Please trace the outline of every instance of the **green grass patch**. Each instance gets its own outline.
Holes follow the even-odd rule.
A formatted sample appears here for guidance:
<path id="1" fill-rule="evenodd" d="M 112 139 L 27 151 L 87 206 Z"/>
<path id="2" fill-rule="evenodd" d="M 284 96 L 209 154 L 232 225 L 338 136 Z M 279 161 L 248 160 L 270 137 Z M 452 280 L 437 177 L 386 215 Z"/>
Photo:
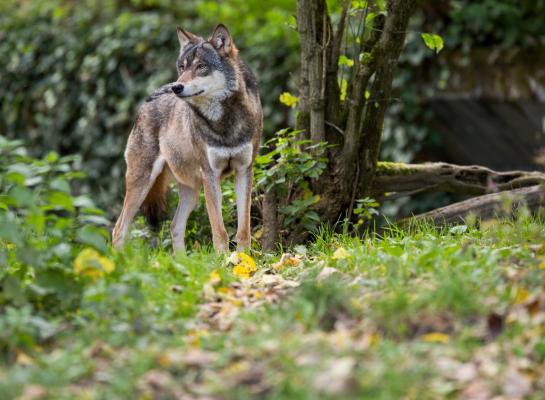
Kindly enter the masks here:
<path id="1" fill-rule="evenodd" d="M 0 371 L 0 392 L 5 399 L 34 393 L 50 399 L 87 398 L 107 399 L 140 398 L 176 398 L 185 394 L 232 399 L 268 398 L 275 399 L 356 398 L 381 399 L 404 398 L 466 398 L 477 389 L 490 396 L 515 396 L 538 399 L 545 389 L 545 382 L 540 376 L 545 358 L 545 248 L 544 243 L 545 223 L 528 217 L 512 221 L 498 221 L 481 229 L 469 227 L 442 230 L 423 225 L 406 232 L 392 229 L 382 234 L 358 238 L 322 232 L 311 245 L 290 249 L 291 256 L 254 253 L 258 271 L 248 281 L 235 275 L 227 257 L 204 250 L 185 255 L 172 255 L 167 249 L 152 249 L 143 240 L 133 240 L 123 252 L 105 254 L 115 265 L 115 270 L 95 280 L 76 278 L 82 288 L 80 305 L 67 313 L 47 314 L 29 305 L 6 306 L 0 318 L 0 341 L 5 346 Z"/>

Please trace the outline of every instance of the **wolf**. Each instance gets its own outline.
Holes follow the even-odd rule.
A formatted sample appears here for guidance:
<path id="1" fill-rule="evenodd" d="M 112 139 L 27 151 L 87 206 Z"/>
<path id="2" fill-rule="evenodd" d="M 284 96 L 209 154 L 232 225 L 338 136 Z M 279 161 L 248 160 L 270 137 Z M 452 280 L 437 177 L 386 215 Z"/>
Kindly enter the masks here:
<path id="1" fill-rule="evenodd" d="M 263 115 L 256 78 L 248 66 L 240 57 L 228 29 L 222 23 L 213 30 L 212 35 L 206 40 L 177 26 L 180 52 L 176 62 L 179 79 L 156 90 L 139 109 L 134 126 L 129 136 L 124 154 L 127 166 L 125 183 L 126 189 L 123 208 L 112 232 L 112 242 L 115 249 L 123 245 L 131 222 L 141 207 L 150 225 L 159 225 L 167 211 L 166 195 L 170 182 L 178 183 L 179 203 L 171 225 L 172 244 L 175 251 L 185 250 L 185 233 L 188 217 L 197 204 L 201 187 L 204 187 L 205 201 L 211 227 L 214 249 L 219 252 L 228 251 L 229 240 L 222 217 L 222 203 L 221 180 L 230 174 L 234 174 L 237 212 L 237 225 L 236 241 L 238 250 L 244 250 L 251 245 L 250 215 L 253 163 L 257 153 L 263 126 Z"/>

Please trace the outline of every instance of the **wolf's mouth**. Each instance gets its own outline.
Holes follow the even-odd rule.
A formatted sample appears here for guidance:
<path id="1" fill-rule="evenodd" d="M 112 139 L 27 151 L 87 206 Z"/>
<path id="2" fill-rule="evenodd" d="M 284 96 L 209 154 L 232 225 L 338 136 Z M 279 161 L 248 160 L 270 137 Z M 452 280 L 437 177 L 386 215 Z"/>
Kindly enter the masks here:
<path id="1" fill-rule="evenodd" d="M 193 94 L 189 95 L 178 95 L 178 97 L 183 98 L 187 98 L 197 96 L 205 92 L 203 91 L 205 90 L 201 90 Z"/>

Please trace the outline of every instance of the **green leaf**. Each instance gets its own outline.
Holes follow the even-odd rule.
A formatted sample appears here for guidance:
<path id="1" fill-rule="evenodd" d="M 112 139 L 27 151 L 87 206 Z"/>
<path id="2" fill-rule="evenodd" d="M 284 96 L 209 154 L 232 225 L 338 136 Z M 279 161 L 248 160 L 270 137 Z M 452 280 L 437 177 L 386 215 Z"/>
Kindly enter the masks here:
<path id="1" fill-rule="evenodd" d="M 95 205 L 93 201 L 88 197 L 84 195 L 83 195 L 73 198 L 73 204 L 75 207 L 82 208 L 95 208 Z"/>
<path id="2" fill-rule="evenodd" d="M 434 51 L 438 54 L 444 47 L 444 42 L 442 37 L 436 34 L 424 33 L 422 33 L 421 36 L 425 43 L 427 47 Z"/>
<path id="3" fill-rule="evenodd" d="M 341 101 L 345 101 L 347 94 L 347 88 L 348 84 L 346 79 L 343 78 L 341 81 L 341 88 L 340 99 Z"/>
<path id="4" fill-rule="evenodd" d="M 9 192 L 9 197 L 16 206 L 21 207 L 30 207 L 28 208 L 34 207 L 35 203 L 34 197 L 32 191 L 26 188 L 17 186 L 12 188 Z"/>
<path id="5" fill-rule="evenodd" d="M 346 56 L 345 55 L 341 55 L 339 58 L 338 64 L 340 65 L 344 65 L 350 67 L 351 67 L 354 65 L 354 61 Z"/>
<path id="6" fill-rule="evenodd" d="M 88 225 L 78 231 L 77 236 L 78 241 L 84 244 L 90 245 L 94 247 L 98 250 L 102 252 L 107 252 L 107 243 L 106 239 L 107 233 L 105 229 L 100 228 Z"/>
<path id="7" fill-rule="evenodd" d="M 61 192 L 70 194 L 70 187 L 67 181 L 63 178 L 59 177 L 59 178 L 54 179 L 50 184 L 51 189 Z"/>
<path id="8" fill-rule="evenodd" d="M 352 0 L 351 3 L 352 8 L 355 9 L 364 9 L 366 8 L 368 4 L 367 0 Z"/>
<path id="9" fill-rule="evenodd" d="M 2 239 L 15 244 L 19 244 L 20 242 L 18 227 L 16 221 L 9 221 L 5 219 L 0 219 L 0 239 Z"/>
<path id="10" fill-rule="evenodd" d="M 69 195 L 62 192 L 52 192 L 49 196 L 48 201 L 51 207 L 55 209 L 63 209 L 69 211 L 74 211 L 73 198 Z"/>
<path id="11" fill-rule="evenodd" d="M 5 280 L 1 283 L 3 297 L 12 302 L 14 305 L 19 306 L 23 305 L 26 301 L 24 291 L 21 283 L 19 279 L 14 276 L 7 276 Z"/>
<path id="12" fill-rule="evenodd" d="M 43 232 L 45 226 L 46 218 L 44 214 L 42 212 L 38 211 L 39 212 L 33 212 L 27 215 L 26 220 L 27 224 L 35 228 L 36 232 L 41 235 Z"/>
<path id="13" fill-rule="evenodd" d="M 279 97 L 279 101 L 283 104 L 289 107 L 294 108 L 296 107 L 299 100 L 299 98 L 295 96 L 288 92 L 283 92 Z"/>

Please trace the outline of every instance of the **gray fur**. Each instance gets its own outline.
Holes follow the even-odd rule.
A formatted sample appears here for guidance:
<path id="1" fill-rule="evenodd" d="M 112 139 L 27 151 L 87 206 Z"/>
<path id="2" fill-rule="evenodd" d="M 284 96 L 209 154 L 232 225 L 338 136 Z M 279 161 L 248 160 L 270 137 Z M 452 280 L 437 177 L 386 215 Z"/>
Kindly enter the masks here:
<path id="1" fill-rule="evenodd" d="M 123 243 L 129 224 L 143 202 L 146 210 L 162 210 L 161 204 L 167 184 L 173 177 L 182 189 L 180 201 L 192 201 L 187 207 L 180 205 L 172 230 L 175 248 L 183 247 L 183 237 L 188 216 L 194 206 L 194 195 L 204 186 L 208 212 L 212 226 L 214 246 L 217 250 L 226 250 L 228 237 L 221 217 L 221 191 L 219 180 L 231 171 L 235 171 L 238 219 L 237 242 L 239 249 L 250 245 L 250 224 L 251 170 L 257 151 L 262 129 L 262 111 L 256 79 L 247 65 L 240 58 L 227 29 L 219 24 L 208 41 L 178 28 L 178 35 L 181 48 L 177 63 L 179 77 L 176 82 L 169 83 L 155 90 L 140 107 L 134 127 L 129 137 L 125 154 L 127 164 L 125 205 L 113 233 L 114 246 L 118 247 Z"/>

